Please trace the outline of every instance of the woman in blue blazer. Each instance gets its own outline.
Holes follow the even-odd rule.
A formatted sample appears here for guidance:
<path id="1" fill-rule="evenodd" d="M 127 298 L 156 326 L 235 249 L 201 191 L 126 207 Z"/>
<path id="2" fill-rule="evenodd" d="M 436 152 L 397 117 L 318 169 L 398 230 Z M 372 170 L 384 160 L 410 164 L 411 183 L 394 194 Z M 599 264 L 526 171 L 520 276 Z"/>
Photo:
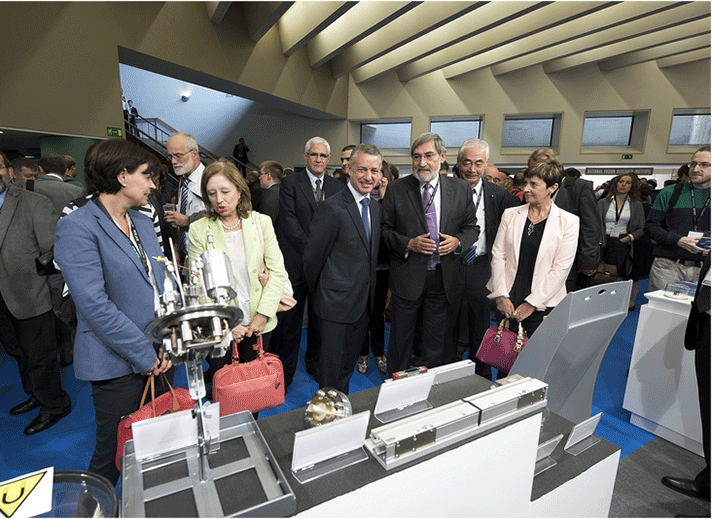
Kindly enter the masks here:
<path id="1" fill-rule="evenodd" d="M 139 146 L 119 139 L 111 139 L 94 144 L 88 151 L 85 161 L 85 173 L 88 186 L 94 197 L 83 206 L 60 220 L 57 227 L 54 253 L 77 308 L 78 323 L 74 351 L 74 368 L 77 379 L 90 381 L 97 425 L 96 446 L 88 470 L 103 476 L 115 484 L 120 474 L 114 463 L 117 447 L 117 431 L 120 420 L 138 409 L 147 375 L 164 373 L 172 366 L 159 348 L 145 337 L 143 330 L 154 317 L 166 275 L 165 267 L 155 259 L 162 254 L 151 220 L 129 208 L 146 204 L 149 193 L 154 186 L 150 179 L 149 156 Z"/>

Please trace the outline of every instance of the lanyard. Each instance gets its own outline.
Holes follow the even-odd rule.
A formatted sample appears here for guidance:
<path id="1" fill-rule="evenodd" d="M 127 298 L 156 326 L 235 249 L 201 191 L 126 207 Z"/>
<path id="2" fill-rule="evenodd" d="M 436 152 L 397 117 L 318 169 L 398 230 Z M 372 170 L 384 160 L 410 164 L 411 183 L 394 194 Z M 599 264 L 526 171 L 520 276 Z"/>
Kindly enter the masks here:
<path id="1" fill-rule="evenodd" d="M 709 195 L 698 217 L 697 213 L 696 200 L 694 192 L 694 187 L 691 183 L 690 185 L 691 203 L 693 215 L 693 230 L 697 232 L 698 230 L 698 225 L 705 211 L 710 203 L 710 198 Z"/>
<path id="2" fill-rule="evenodd" d="M 440 180 L 438 178 L 438 181 L 433 189 L 430 199 L 428 203 L 425 207 L 424 209 L 424 213 L 427 214 L 429 209 L 433 202 L 440 184 Z M 425 184 L 423 189 L 425 190 Z M 430 183 L 425 183 L 428 184 Z"/>
<path id="3" fill-rule="evenodd" d="M 149 274 L 149 267 L 147 257 L 139 236 L 131 218 L 126 214 L 129 224 L 130 231 L 134 239 L 133 241 L 121 231 L 121 233 L 129 242 L 139 258 L 147 274 Z M 119 226 L 99 199 L 96 194 L 92 199 L 92 200 L 115 224 L 121 230 Z"/>
<path id="4" fill-rule="evenodd" d="M 615 206 L 614 205 L 615 212 L 615 220 L 616 224 L 618 223 L 624 207 L 628 197 L 626 195 L 626 198 L 621 206 L 619 211 L 619 209 L 617 203 L 617 198 L 616 200 L 614 196 Z"/>

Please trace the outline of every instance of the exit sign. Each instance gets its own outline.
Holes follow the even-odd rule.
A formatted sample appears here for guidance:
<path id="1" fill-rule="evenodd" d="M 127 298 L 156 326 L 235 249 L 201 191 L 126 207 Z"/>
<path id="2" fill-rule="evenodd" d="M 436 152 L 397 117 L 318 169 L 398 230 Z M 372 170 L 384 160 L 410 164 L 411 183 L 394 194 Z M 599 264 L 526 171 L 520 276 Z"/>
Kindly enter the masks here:
<path id="1" fill-rule="evenodd" d="M 623 156 L 622 154 L 622 159 L 626 160 L 630 160 L 633 159 L 633 155 L 631 154 L 624 154 Z"/>
<path id="2" fill-rule="evenodd" d="M 123 129 L 118 127 L 107 126 L 106 129 L 107 133 L 107 137 L 114 138 L 119 138 L 123 137 Z"/>

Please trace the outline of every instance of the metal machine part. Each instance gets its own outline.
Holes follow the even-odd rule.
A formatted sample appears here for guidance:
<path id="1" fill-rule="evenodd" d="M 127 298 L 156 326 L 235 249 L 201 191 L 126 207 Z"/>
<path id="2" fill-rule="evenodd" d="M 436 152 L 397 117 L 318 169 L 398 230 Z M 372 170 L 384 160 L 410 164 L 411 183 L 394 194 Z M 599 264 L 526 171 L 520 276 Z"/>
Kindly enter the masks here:
<path id="1" fill-rule="evenodd" d="M 481 435 L 493 429 L 518 420 L 546 407 L 546 384 L 531 378 L 523 378 L 478 394 L 371 430 L 370 437 L 366 439 L 365 446 L 382 466 L 389 470 L 464 440 Z"/>
<path id="2" fill-rule="evenodd" d="M 305 421 L 309 427 L 313 427 L 329 423 L 352 415 L 352 406 L 350 401 L 346 395 L 340 391 L 332 388 L 321 388 L 313 395 L 307 403 L 305 411 Z"/>
<path id="3" fill-rule="evenodd" d="M 198 441 L 202 460 L 199 464 L 201 481 L 205 478 L 204 457 L 219 448 L 219 438 L 211 438 L 205 427 L 205 413 L 201 399 L 206 395 L 202 366 L 206 356 L 221 357 L 225 355 L 232 339 L 231 330 L 242 320 L 243 314 L 239 308 L 229 306 L 229 301 L 237 295 L 230 260 L 225 251 L 213 248 L 214 236 L 208 230 L 208 250 L 203 252 L 192 267 L 189 285 L 177 284 L 177 291 L 172 279 L 178 280 L 178 264 L 163 258 L 154 258 L 167 266 L 163 293 L 160 298 L 160 307 L 155 318 L 145 327 L 144 334 L 153 342 L 162 342 L 164 354 L 175 364 L 185 364 L 190 394 L 196 402 L 193 412 L 198 430 Z"/>

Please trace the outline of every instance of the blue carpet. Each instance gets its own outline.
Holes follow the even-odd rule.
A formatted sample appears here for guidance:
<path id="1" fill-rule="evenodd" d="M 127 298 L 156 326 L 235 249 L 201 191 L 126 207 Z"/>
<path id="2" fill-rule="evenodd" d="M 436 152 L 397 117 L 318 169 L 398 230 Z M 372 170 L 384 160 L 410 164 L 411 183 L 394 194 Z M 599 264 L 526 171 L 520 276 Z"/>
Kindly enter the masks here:
<path id="1" fill-rule="evenodd" d="M 22 431 L 36 415 L 37 411 L 13 417 L 7 412 L 13 406 L 27 398 L 21 388 L 15 362 L 0 347 L 0 421 L 3 425 L 0 435 L 0 482 L 5 480 L 52 465 L 57 470 L 69 470 L 86 469 L 93 451 L 95 424 L 90 384 L 76 379 L 71 367 L 61 369 L 63 384 L 73 403 L 73 409 L 70 415 L 48 430 L 33 436 L 25 436 Z M 604 412 L 596 433 L 622 448 L 621 457 L 625 457 L 655 437 L 630 424 L 630 413 L 622 408 L 626 379 L 625 372 L 630 362 L 639 310 L 628 314 L 609 346 L 601 365 L 594 393 L 593 413 Z M 318 388 L 316 382 L 306 373 L 303 359 L 306 346 L 305 334 L 303 334 L 298 370 L 287 392 L 285 404 L 276 409 L 260 412 L 260 418 L 302 407 Z M 371 354 L 369 370 L 366 374 L 359 374 L 355 366 L 350 388 L 352 393 L 378 385 L 385 379 L 377 369 L 374 358 Z M 187 387 L 185 369 L 181 366 L 176 371 L 176 387 Z M 647 301 L 642 295 L 647 289 L 647 281 L 642 281 L 636 308 Z M 386 324 L 386 344 L 389 329 Z"/>

